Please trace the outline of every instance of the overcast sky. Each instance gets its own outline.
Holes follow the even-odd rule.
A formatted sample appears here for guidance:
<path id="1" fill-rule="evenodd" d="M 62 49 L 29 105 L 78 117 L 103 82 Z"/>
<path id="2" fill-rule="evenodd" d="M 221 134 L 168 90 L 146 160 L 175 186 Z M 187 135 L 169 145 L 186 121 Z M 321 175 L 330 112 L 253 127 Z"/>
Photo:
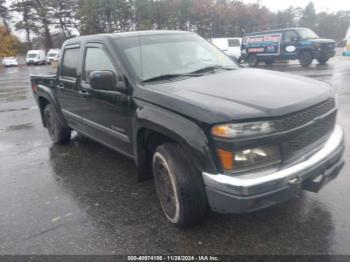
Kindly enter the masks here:
<path id="1" fill-rule="evenodd" d="M 313 0 L 313 2 L 315 6 L 317 12 L 327 11 L 328 12 L 335 12 L 341 10 L 350 10 L 350 0 Z M 275 11 L 286 9 L 291 6 L 300 7 L 304 7 L 311 1 L 307 0 L 259 0 L 260 4 L 265 6 L 270 9 L 270 10 Z M 255 3 L 259 1 L 257 0 L 242 0 L 242 2 L 249 3 Z"/>

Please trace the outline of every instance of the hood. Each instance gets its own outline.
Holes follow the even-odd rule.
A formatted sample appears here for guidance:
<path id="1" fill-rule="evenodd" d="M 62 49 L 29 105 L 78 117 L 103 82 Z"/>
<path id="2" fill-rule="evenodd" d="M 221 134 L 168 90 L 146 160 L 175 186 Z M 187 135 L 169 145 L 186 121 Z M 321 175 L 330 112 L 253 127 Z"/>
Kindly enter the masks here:
<path id="1" fill-rule="evenodd" d="M 267 118 L 280 116 L 301 110 L 328 99 L 332 94 L 328 84 L 307 78 L 278 72 L 258 69 L 239 69 L 184 80 L 148 85 L 135 91 L 134 97 L 163 107 L 189 117 L 206 123 L 211 124 L 242 120 Z"/>
<path id="2" fill-rule="evenodd" d="M 331 39 L 328 39 L 319 38 L 315 39 L 310 39 L 306 40 L 314 43 L 321 43 L 319 44 L 326 43 L 335 43 L 335 40 Z"/>

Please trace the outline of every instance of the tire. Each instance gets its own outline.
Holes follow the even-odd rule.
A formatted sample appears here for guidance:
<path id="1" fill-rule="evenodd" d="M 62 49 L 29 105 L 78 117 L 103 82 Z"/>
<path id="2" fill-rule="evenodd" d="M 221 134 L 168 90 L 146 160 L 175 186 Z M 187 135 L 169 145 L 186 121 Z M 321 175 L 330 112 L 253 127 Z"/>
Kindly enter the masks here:
<path id="1" fill-rule="evenodd" d="M 51 139 L 54 144 L 64 145 L 69 143 L 71 138 L 71 130 L 67 127 L 62 126 L 62 125 L 58 119 L 57 113 L 55 109 L 52 105 L 48 104 L 44 109 L 44 113 L 45 123 L 49 133 L 49 135 Z"/>
<path id="2" fill-rule="evenodd" d="M 250 67 L 254 67 L 258 65 L 259 61 L 257 55 L 255 54 L 250 54 L 249 56 L 248 54 L 247 61 L 247 62 Z"/>
<path id="3" fill-rule="evenodd" d="M 184 156 L 184 151 L 176 144 L 167 143 L 157 147 L 153 156 L 152 166 L 155 185 L 161 207 L 166 217 L 170 222 L 179 227 L 186 227 L 198 223 L 205 217 L 208 207 L 205 191 L 201 175 L 187 160 Z"/>
<path id="4" fill-rule="evenodd" d="M 271 66 L 274 62 L 274 60 L 265 60 L 264 62 L 267 66 Z"/>
<path id="5" fill-rule="evenodd" d="M 316 60 L 320 63 L 318 64 L 326 64 L 328 62 L 329 58 L 319 58 Z"/>
<path id="6" fill-rule="evenodd" d="M 309 51 L 302 51 L 299 55 L 299 61 L 302 66 L 305 67 L 309 66 L 312 62 L 313 60 L 313 56 L 311 52 Z"/>

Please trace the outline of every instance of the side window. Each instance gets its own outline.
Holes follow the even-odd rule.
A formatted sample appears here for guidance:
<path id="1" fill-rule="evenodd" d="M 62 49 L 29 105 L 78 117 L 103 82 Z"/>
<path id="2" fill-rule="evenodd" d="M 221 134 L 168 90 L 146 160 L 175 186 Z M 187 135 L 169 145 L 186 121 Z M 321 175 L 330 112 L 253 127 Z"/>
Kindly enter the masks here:
<path id="1" fill-rule="evenodd" d="M 228 46 L 231 47 L 239 47 L 240 45 L 240 41 L 237 39 L 229 39 L 228 42 Z"/>
<path id="2" fill-rule="evenodd" d="M 61 76 L 68 77 L 76 78 L 77 76 L 77 68 L 78 64 L 79 54 L 80 49 L 78 48 L 69 48 L 64 50 L 62 66 L 61 72 Z"/>
<path id="3" fill-rule="evenodd" d="M 285 42 L 289 42 L 296 41 L 294 40 L 298 38 L 298 37 L 297 33 L 294 31 L 286 31 L 284 36 L 284 40 Z"/>
<path id="4" fill-rule="evenodd" d="M 84 70 L 84 80 L 88 80 L 89 76 L 89 75 L 92 71 L 99 70 L 104 70 L 115 71 L 114 67 L 106 52 L 101 48 L 95 47 L 88 47 L 86 51 L 85 63 Z"/>

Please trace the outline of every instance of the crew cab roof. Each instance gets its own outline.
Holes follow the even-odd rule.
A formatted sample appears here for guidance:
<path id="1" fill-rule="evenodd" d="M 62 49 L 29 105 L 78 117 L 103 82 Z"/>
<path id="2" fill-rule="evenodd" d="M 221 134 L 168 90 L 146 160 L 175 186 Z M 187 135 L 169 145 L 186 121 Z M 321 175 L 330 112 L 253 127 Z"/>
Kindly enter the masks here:
<path id="1" fill-rule="evenodd" d="M 65 41 L 64 45 L 75 44 L 80 42 L 81 41 L 86 41 L 99 39 L 100 40 L 105 40 L 113 38 L 114 39 L 137 36 L 157 35 L 176 34 L 190 34 L 191 32 L 175 30 L 147 30 L 143 31 L 136 31 L 126 32 L 116 33 L 100 34 L 81 36 L 76 37 Z"/>
<path id="2" fill-rule="evenodd" d="M 282 29 L 278 29 L 263 31 L 256 32 L 246 33 L 245 36 L 258 35 L 270 33 L 278 33 L 283 32 L 289 30 L 293 30 L 306 29 L 308 28 L 286 28 Z"/>

